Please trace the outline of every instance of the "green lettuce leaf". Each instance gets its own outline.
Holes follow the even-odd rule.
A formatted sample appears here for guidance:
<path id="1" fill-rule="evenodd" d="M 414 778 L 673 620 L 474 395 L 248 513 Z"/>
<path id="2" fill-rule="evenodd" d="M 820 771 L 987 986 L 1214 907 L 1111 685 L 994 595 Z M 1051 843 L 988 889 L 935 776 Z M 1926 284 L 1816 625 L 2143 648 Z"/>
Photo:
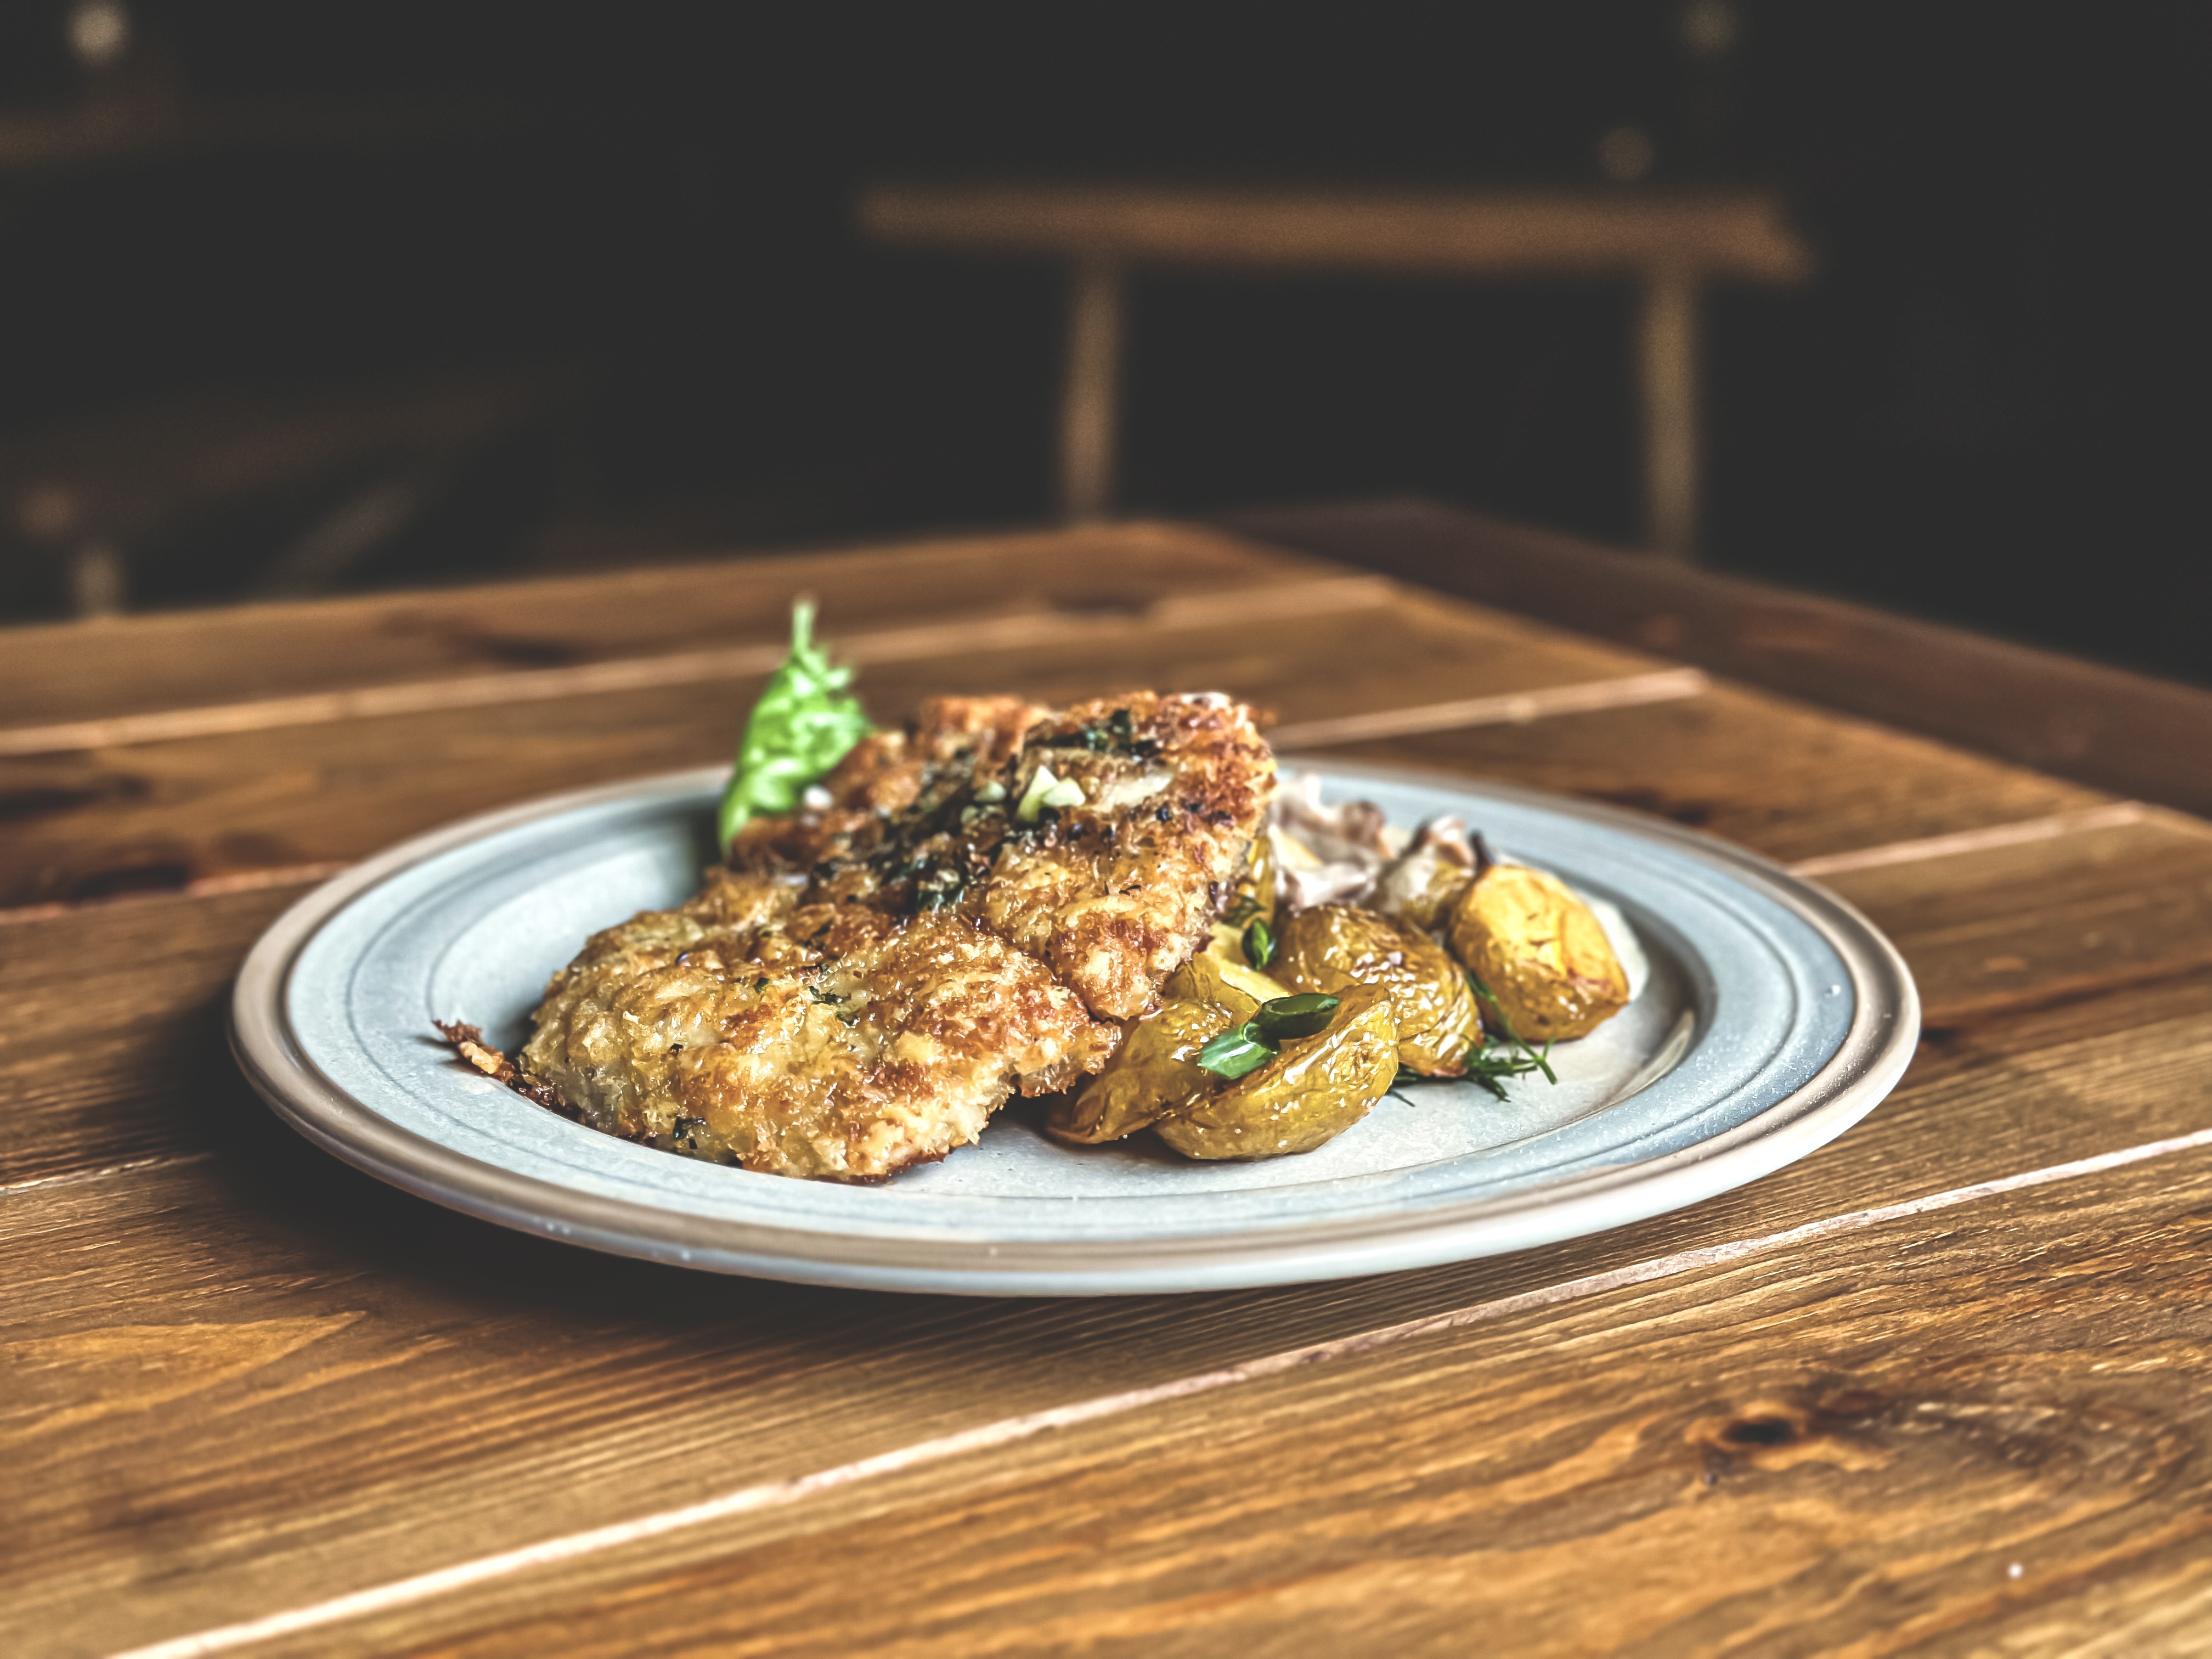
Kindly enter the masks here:
<path id="1" fill-rule="evenodd" d="M 816 605 L 803 599 L 793 606 L 791 650 L 783 664 L 773 673 L 746 721 L 732 778 L 718 811 L 717 835 L 725 858 L 738 830 L 755 814 L 781 815 L 795 811 L 803 791 L 836 764 L 860 740 L 874 729 L 857 698 L 848 691 L 854 673 L 850 666 L 832 666 L 825 649 L 811 638 Z"/>

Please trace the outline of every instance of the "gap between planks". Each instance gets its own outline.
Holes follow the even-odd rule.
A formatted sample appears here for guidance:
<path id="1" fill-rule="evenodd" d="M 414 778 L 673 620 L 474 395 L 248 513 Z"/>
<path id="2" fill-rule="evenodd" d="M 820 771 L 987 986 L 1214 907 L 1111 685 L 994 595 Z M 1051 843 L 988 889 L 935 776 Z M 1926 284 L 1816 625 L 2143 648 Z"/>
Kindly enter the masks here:
<path id="1" fill-rule="evenodd" d="M 996 1421 L 799 1476 L 742 1487 L 706 1500 L 521 1547 L 265 1616 L 128 1650 L 113 1659 L 198 1659 L 424 1601 L 451 1592 L 736 1516 L 787 1506 L 817 1495 L 934 1463 L 1018 1443 L 1054 1430 L 1073 1427 L 1273 1376 L 1373 1352 L 1414 1340 L 1827 1238 L 2006 1194 L 2063 1182 L 2212 1146 L 2211 1127 L 1890 1204 L 1842 1213 L 1759 1237 L 1680 1251 L 1531 1291 L 1343 1337 L 1280 1351 L 1233 1365 Z"/>
<path id="2" fill-rule="evenodd" d="M 1510 694 L 1402 708 L 1279 728 L 1272 736 L 1277 743 L 1317 744 L 1416 734 L 1499 724 L 1526 724 L 1551 716 L 1635 706 L 1699 696 L 1710 690 L 1710 681 L 1699 671 L 1678 669 Z M 198 897 L 324 880 L 349 866 L 345 862 L 326 862 L 208 877 L 164 891 L 100 900 L 61 901 L 0 910 L 0 924 L 41 920 L 100 905 L 155 898 Z"/>
<path id="3" fill-rule="evenodd" d="M 74 751 L 340 721 L 574 697 L 768 675 L 784 661 L 789 647 L 780 642 L 388 685 L 0 730 L 0 757 Z M 1134 614 L 1032 613 L 853 634 L 836 642 L 839 657 L 856 665 L 887 662 L 1307 616 L 1383 606 L 1399 597 L 1395 584 L 1378 576 L 1349 576 L 1252 590 L 1165 599 Z"/>
<path id="4" fill-rule="evenodd" d="M 2124 801 L 1939 836 L 1903 841 L 1814 858 L 1784 866 L 1795 875 L 1812 878 L 1954 856 L 2140 823 L 2153 816 L 2152 809 L 2138 802 Z M 57 902 L 0 910 L 0 925 L 40 921 L 119 904 L 208 896 L 323 881 L 352 866 L 346 862 L 329 862 L 240 872 L 193 881 L 178 889 L 100 899 Z"/>

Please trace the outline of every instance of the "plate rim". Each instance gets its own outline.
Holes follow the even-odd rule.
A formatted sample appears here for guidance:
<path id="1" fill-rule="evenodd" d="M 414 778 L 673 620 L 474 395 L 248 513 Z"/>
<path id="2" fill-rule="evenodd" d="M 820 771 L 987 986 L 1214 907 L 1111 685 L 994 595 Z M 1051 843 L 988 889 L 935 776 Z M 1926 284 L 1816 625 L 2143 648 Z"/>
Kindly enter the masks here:
<path id="1" fill-rule="evenodd" d="M 1796 1090 L 1729 1130 L 1661 1157 L 1433 1208 L 1146 1240 L 1024 1241 L 1003 1246 L 975 1238 L 853 1236 L 691 1213 L 585 1191 L 489 1164 L 392 1122 L 326 1078 L 290 1028 L 285 995 L 296 960 L 321 927 L 359 897 L 404 870 L 501 831 L 581 809 L 719 787 L 727 766 L 696 767 L 551 794 L 462 818 L 389 847 L 306 893 L 268 926 L 242 963 L 230 1002 L 229 1042 L 241 1072 L 282 1121 L 332 1155 L 404 1190 L 499 1224 L 613 1253 L 738 1274 L 836 1286 L 971 1294 L 1146 1294 L 1300 1282 L 1410 1269 L 1557 1242 L 1665 1212 L 1751 1182 L 1806 1155 L 1856 1123 L 1896 1085 L 1917 1044 L 1921 1006 L 1911 973 L 1893 945 L 1849 902 L 1749 849 L 1648 813 L 1436 769 L 1284 754 L 1281 764 L 1323 766 L 1340 776 L 1488 794 L 1669 844 L 1748 884 L 1819 933 L 1843 962 L 1855 991 L 1852 1022 L 1834 1053 Z"/>

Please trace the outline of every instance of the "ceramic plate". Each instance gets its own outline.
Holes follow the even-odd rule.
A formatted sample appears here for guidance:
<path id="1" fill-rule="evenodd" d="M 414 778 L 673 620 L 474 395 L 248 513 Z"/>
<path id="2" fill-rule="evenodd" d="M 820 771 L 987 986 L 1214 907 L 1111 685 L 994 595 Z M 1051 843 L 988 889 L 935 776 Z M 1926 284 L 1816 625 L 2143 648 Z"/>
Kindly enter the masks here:
<path id="1" fill-rule="evenodd" d="M 402 845 L 316 890 L 277 921 L 249 956 L 234 993 L 233 1046 L 246 1074 L 283 1118 L 330 1152 L 407 1190 L 501 1224 L 592 1247 L 716 1271 L 840 1285 L 963 1293 L 1134 1293 L 1270 1284 L 1404 1269 L 1544 1243 L 1668 1211 L 1756 1178 L 1819 1147 L 1869 1112 L 1903 1072 L 1918 1032 L 1917 994 L 1895 949 L 1849 906 L 1750 854 L 1653 819 L 1519 789 L 1332 763 L 1319 766 L 1326 797 L 1376 799 L 1396 825 L 1455 812 L 1506 855 L 1557 872 L 1596 904 L 1632 973 L 1632 1004 L 1589 1037 L 1553 1050 L 1560 1083 L 1515 1079 L 1503 1103 L 1470 1083 L 1425 1083 L 1385 1098 L 1361 1123 L 1314 1153 L 1260 1163 L 1194 1164 L 1148 1143 L 1072 1150 L 1048 1140 L 1024 1102 L 1006 1108 L 975 1145 L 878 1188 L 806 1182 L 702 1164 L 614 1139 L 549 1113 L 460 1064 L 431 1029 L 437 1018 L 477 1023 L 501 1047 L 519 1048 L 547 978 L 596 929 L 693 891 L 724 770 L 713 769 L 556 798 L 466 822 Z"/>

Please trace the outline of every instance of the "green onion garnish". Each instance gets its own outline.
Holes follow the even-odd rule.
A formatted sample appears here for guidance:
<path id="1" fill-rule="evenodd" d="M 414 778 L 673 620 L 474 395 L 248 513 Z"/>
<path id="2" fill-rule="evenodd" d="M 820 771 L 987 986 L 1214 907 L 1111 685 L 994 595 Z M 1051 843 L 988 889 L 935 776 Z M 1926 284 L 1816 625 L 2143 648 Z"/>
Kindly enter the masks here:
<path id="1" fill-rule="evenodd" d="M 1056 777 L 1048 766 L 1041 763 L 1028 784 L 1014 813 L 1018 823 L 1036 823 L 1044 807 L 1061 809 L 1082 805 L 1085 799 L 1080 787 L 1074 780 Z"/>
<path id="2" fill-rule="evenodd" d="M 1341 1000 L 1328 994 L 1303 994 L 1273 1000 L 1262 1005 L 1254 1019 L 1212 1038 L 1199 1052 L 1197 1065 L 1217 1076 L 1231 1081 L 1247 1075 L 1278 1055 L 1282 1042 L 1318 1034 L 1328 1028 Z"/>
<path id="3" fill-rule="evenodd" d="M 1276 945 L 1270 927 L 1264 919 L 1255 917 L 1244 928 L 1241 939 L 1242 947 L 1249 962 L 1255 968 L 1265 969 L 1269 965 L 1275 953 Z"/>
<path id="4" fill-rule="evenodd" d="M 1224 1079 L 1236 1080 L 1260 1068 L 1277 1055 L 1276 1047 L 1256 1039 L 1249 1024 L 1227 1030 L 1209 1040 L 1200 1050 L 1196 1061 L 1200 1067 Z"/>
<path id="5" fill-rule="evenodd" d="M 1328 1028 L 1341 1000 L 1334 994 L 1313 993 L 1274 999 L 1261 1005 L 1253 1023 L 1264 1038 L 1276 1042 L 1316 1035 Z"/>

